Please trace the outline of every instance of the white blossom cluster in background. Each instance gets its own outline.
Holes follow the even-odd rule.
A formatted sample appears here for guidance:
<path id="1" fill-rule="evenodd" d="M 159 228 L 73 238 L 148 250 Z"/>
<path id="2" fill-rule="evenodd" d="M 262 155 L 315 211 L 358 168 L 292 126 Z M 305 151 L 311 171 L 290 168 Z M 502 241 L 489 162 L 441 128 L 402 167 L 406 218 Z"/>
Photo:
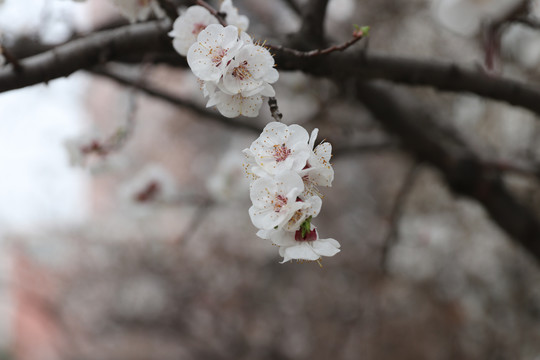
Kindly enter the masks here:
<path id="1" fill-rule="evenodd" d="M 320 212 L 322 201 L 318 188 L 320 186 L 330 187 L 334 177 L 334 172 L 330 162 L 332 148 L 330 143 L 324 142 L 315 147 L 318 129 L 314 130 L 310 136 L 304 128 L 298 125 L 288 125 L 278 122 L 271 122 L 264 129 L 260 137 L 253 142 L 249 148 L 243 150 L 246 157 L 245 171 L 251 179 L 250 196 L 252 203 L 249 213 L 252 222 L 259 230 L 256 234 L 263 239 L 267 239 L 279 247 L 279 252 L 285 262 L 294 259 L 299 260 L 320 261 L 321 256 L 333 256 L 340 251 L 340 243 L 333 239 L 321 239 L 312 221 Z"/>
<path id="2" fill-rule="evenodd" d="M 208 98 L 207 107 L 215 106 L 221 114 L 227 117 L 236 117 L 240 115 L 251 117 L 257 116 L 265 97 L 274 96 L 275 92 L 271 84 L 275 83 L 279 76 L 272 56 L 266 48 L 253 42 L 250 36 L 245 32 L 250 24 L 247 17 L 240 15 L 230 0 L 225 0 L 220 7 L 220 12 L 226 14 L 225 18 L 229 25 L 225 27 L 218 23 L 217 19 L 207 10 L 200 6 L 193 6 L 189 8 L 174 22 L 173 29 L 169 34 L 173 39 L 173 45 L 178 53 L 187 57 L 188 64 L 201 83 L 204 96 Z"/>
<path id="3" fill-rule="evenodd" d="M 163 18 L 166 14 L 161 8 L 156 0 L 110 0 L 118 9 L 119 11 L 133 23 L 137 21 L 142 21 L 147 20 L 153 13 L 158 18 Z"/>

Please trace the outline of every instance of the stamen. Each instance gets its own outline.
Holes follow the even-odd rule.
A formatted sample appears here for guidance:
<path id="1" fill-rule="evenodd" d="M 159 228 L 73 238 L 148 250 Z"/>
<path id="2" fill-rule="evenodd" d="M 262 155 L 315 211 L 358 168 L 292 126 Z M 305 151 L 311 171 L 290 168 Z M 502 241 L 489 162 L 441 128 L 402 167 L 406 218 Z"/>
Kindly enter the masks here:
<path id="1" fill-rule="evenodd" d="M 276 162 L 280 162 L 286 160 L 291 153 L 291 150 L 287 148 L 285 144 L 280 144 L 282 145 L 273 145 L 274 151 L 274 157 L 276 161 Z"/>
<path id="2" fill-rule="evenodd" d="M 277 195 L 275 200 L 274 207 L 274 211 L 276 212 L 280 212 L 281 208 L 286 205 L 288 200 L 287 199 L 286 197 L 280 194 L 281 195 Z"/>

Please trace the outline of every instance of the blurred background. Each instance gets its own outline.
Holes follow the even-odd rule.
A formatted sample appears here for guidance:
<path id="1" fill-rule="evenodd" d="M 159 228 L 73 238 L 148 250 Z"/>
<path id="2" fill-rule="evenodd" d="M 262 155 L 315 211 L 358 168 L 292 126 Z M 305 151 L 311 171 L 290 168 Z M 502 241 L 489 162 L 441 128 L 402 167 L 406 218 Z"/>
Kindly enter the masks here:
<path id="1" fill-rule="evenodd" d="M 319 138 L 330 138 L 341 150 L 334 158 L 335 180 L 332 188 L 324 189 L 325 198 L 317 223 L 321 236 L 340 240 L 342 251 L 319 266 L 315 263 L 281 263 L 276 248 L 256 236 L 248 215 L 248 184 L 243 175 L 241 150 L 259 136 L 257 132 L 228 126 L 87 72 L 0 95 L 0 359 L 36 360 L 97 359 L 520 359 L 540 360 L 540 270 L 537 262 L 503 233 L 476 202 L 452 194 L 438 172 L 407 154 L 349 91 L 328 81 L 281 70 L 276 95 L 285 123 L 320 129 Z M 370 40 L 359 45 L 380 53 L 456 62 L 472 67 L 482 67 L 485 59 L 478 25 L 496 13 L 456 12 L 457 1 L 401 0 L 329 0 L 325 29 L 333 44 L 349 40 L 354 24 L 371 26 Z M 397 93 L 420 100 L 439 125 L 462 138 L 475 151 L 511 161 L 539 161 L 540 129 L 534 115 L 524 110 L 465 94 L 440 93 L 430 89 L 393 86 Z M 57 44 L 106 24 L 125 21 L 107 0 L 5 0 L 0 5 L 1 41 L 8 47 L 22 39 L 42 44 Z M 493 72 L 534 84 L 540 59 L 540 32 L 521 25 L 508 25 L 503 31 L 500 55 Z M 287 1 L 235 0 L 235 5 L 251 19 L 250 35 L 276 43 L 298 30 L 301 20 Z M 188 70 L 142 64 L 135 66 L 117 65 L 117 70 L 204 106 L 198 83 Z M 504 179 L 514 192 L 538 209 L 540 192 L 536 180 L 514 174 Z M 262 127 L 272 119 L 265 105 L 258 119 L 242 119 Z M 94 144 L 112 144 L 105 153 L 90 151 Z M 296 2 L 301 10 L 308 1 Z M 495 7 L 502 1 L 486 1 Z"/>

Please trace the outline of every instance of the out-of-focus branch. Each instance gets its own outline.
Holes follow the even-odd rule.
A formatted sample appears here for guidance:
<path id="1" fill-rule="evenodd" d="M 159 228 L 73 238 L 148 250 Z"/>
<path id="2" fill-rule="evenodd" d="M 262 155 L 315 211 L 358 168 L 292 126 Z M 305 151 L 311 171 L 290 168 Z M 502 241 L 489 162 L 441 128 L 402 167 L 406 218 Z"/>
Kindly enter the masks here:
<path id="1" fill-rule="evenodd" d="M 540 19 L 529 16 L 521 16 L 514 19 L 514 22 L 522 24 L 536 30 L 540 30 Z"/>
<path id="2" fill-rule="evenodd" d="M 388 89 L 363 83 L 357 85 L 358 97 L 380 122 L 391 132 L 399 137 L 403 145 L 419 159 L 432 165 L 440 171 L 449 187 L 456 193 L 475 199 L 482 205 L 493 220 L 498 225 L 518 243 L 540 261 L 540 220 L 533 211 L 520 203 L 504 184 L 500 176 L 501 172 L 485 165 L 463 142 L 433 126 L 429 115 L 416 106 L 413 99 L 407 99 L 407 106 L 396 100 Z"/>
<path id="3" fill-rule="evenodd" d="M 272 50 L 274 50 L 282 52 L 287 53 L 296 57 L 312 57 L 330 54 L 330 53 L 338 51 L 343 51 L 345 50 L 363 38 L 366 34 L 367 28 L 364 32 L 364 30 L 354 31 L 354 37 L 350 40 L 344 43 L 339 45 L 335 45 L 324 49 L 317 49 L 309 51 L 302 51 L 281 46 L 276 46 L 269 44 L 264 45 Z"/>
<path id="4" fill-rule="evenodd" d="M 24 70 L 23 69 L 17 57 L 12 54 L 11 51 L 0 45 L 0 55 L 4 56 L 8 63 L 12 64 L 13 68 L 16 73 L 20 73 Z"/>
<path id="5" fill-rule="evenodd" d="M 328 0 L 310 0 L 307 5 L 304 6 L 302 14 L 302 24 L 300 30 L 293 39 L 293 45 L 303 50 L 317 48 L 324 46 L 325 42 L 324 25 L 324 19 L 325 19 Z"/>
<path id="6" fill-rule="evenodd" d="M 336 145 L 330 138 L 329 142 L 332 143 L 333 147 L 332 155 L 334 159 L 345 156 L 350 155 L 368 154 L 379 153 L 389 151 L 395 151 L 400 149 L 399 144 L 396 142 L 387 141 L 378 143 L 368 144 L 360 144 L 344 146 Z"/>
<path id="7" fill-rule="evenodd" d="M 429 86 L 442 90 L 473 93 L 490 99 L 502 101 L 525 108 L 540 115 L 540 89 L 511 79 L 490 76 L 478 71 L 463 68 L 455 64 L 377 55 L 363 52 L 333 52 L 327 55 L 310 57 L 297 56 L 282 50 L 274 50 L 275 60 L 281 70 L 299 70 L 309 74 L 333 79 L 338 81 L 382 79 L 397 83 L 418 86 Z M 22 60 L 23 72 L 17 75 L 10 64 L 0 70 L 0 92 L 19 88 L 66 76 L 79 69 L 85 69 L 112 60 L 141 60 L 149 53 L 172 54 L 168 62 L 185 65 L 185 59 L 173 52 L 170 39 L 166 34 L 168 29 L 168 21 L 158 21 L 128 26 L 92 34 L 84 38 L 77 39 L 37 55 Z"/>
<path id="8" fill-rule="evenodd" d="M 195 4 L 203 7 L 209 11 L 218 21 L 222 26 L 227 26 L 227 23 L 224 17 L 223 13 L 219 12 L 206 2 L 203 0 L 195 0 Z"/>
<path id="9" fill-rule="evenodd" d="M 233 128 L 246 130 L 257 133 L 261 133 L 262 129 L 254 124 L 233 119 L 224 118 L 224 117 L 215 112 L 210 111 L 193 102 L 180 98 L 141 82 L 136 79 L 121 74 L 112 70 L 105 66 L 99 66 L 91 69 L 91 72 L 97 75 L 104 76 L 121 84 L 129 86 L 139 90 L 143 93 L 177 106 L 188 109 L 193 112 L 217 123 Z"/>
<path id="10" fill-rule="evenodd" d="M 508 10 L 509 11 L 499 18 L 487 24 L 484 29 L 484 37 L 485 65 L 488 71 L 494 70 L 496 60 L 499 56 L 501 38 L 504 27 L 515 19 L 525 15 L 529 12 L 530 4 L 530 0 L 521 0 Z"/>
<path id="11" fill-rule="evenodd" d="M 389 230 L 386 237 L 383 242 L 381 252 L 381 267 L 383 271 L 387 271 L 387 264 L 390 251 L 397 241 L 399 222 L 403 212 L 404 206 L 405 208 L 406 199 L 412 188 L 416 179 L 421 165 L 416 161 L 410 168 L 405 175 L 404 180 L 396 196 L 389 218 Z"/>
<path id="12" fill-rule="evenodd" d="M 298 57 L 276 50 L 274 53 L 276 62 L 280 68 L 290 70 L 300 70 L 307 73 L 340 81 L 355 79 L 359 80 L 382 79 L 397 83 L 416 86 L 429 86 L 442 90 L 457 92 L 469 92 L 483 97 L 506 102 L 516 106 L 520 106 L 540 115 L 540 90 L 536 87 L 531 86 L 512 79 L 490 76 L 481 72 L 464 68 L 454 64 L 370 54 L 362 52 L 352 53 L 343 53 L 335 52 L 325 56 L 313 57 Z"/>
<path id="13" fill-rule="evenodd" d="M 95 33 L 83 38 L 77 39 L 47 51 L 20 61 L 24 70 L 20 73 L 14 72 L 12 66 L 7 66 L 0 70 L 0 91 L 10 90 L 48 81 L 63 76 L 67 76 L 80 69 L 89 68 L 97 64 L 135 54 L 143 55 L 148 52 L 168 50 L 172 49 L 171 41 L 166 35 L 169 25 L 169 20 L 130 25 L 112 30 Z"/>
<path id="14" fill-rule="evenodd" d="M 295 0 L 283 0 L 289 7 L 291 9 L 295 12 L 294 13 L 300 16 L 301 16 L 301 10 L 297 3 L 296 4 Z"/>
<path id="15" fill-rule="evenodd" d="M 165 12 L 170 20 L 173 21 L 178 17 L 178 12 L 175 5 L 168 0 L 157 0 L 160 6 Z"/>

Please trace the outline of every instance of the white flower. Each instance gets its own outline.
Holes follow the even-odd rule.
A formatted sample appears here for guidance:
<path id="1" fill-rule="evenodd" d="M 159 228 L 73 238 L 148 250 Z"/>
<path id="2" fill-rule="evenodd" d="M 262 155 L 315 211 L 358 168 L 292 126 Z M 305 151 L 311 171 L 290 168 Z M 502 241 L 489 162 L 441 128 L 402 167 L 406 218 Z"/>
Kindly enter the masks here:
<path id="1" fill-rule="evenodd" d="M 314 218 L 319 214 L 322 204 L 322 199 L 318 196 L 314 195 L 304 200 L 299 200 L 297 197 L 297 201 L 303 201 L 302 208 L 298 209 L 285 225 L 283 225 L 283 230 L 295 232 L 299 229 L 301 225 L 306 219 L 310 217 Z"/>
<path id="2" fill-rule="evenodd" d="M 89 156 L 104 157 L 108 154 L 108 150 L 105 147 L 100 139 L 100 136 L 96 133 L 92 132 L 92 133 L 64 140 L 64 146 L 68 153 L 70 165 L 74 167 L 80 166 L 81 167 L 85 167 Z"/>
<path id="3" fill-rule="evenodd" d="M 160 165 L 154 164 L 150 164 L 137 173 L 125 183 L 120 186 L 119 191 L 119 196 L 125 203 L 132 204 L 147 204 L 159 202 L 165 202 L 172 199 L 177 193 L 177 186 L 174 177 L 164 168 Z"/>
<path id="4" fill-rule="evenodd" d="M 330 143 L 324 142 L 316 147 L 311 153 L 309 159 L 308 159 L 304 168 L 300 173 L 305 185 L 305 195 L 319 194 L 317 186 L 331 187 L 334 177 L 334 171 L 332 166 L 330 163 L 332 147 Z M 313 129 L 309 143 L 309 147 L 313 149 L 318 132 L 318 129 Z"/>
<path id="5" fill-rule="evenodd" d="M 238 8 L 234 7 L 231 0 L 226 0 L 222 2 L 220 8 L 220 12 L 226 13 L 226 19 L 227 24 L 236 26 L 240 31 L 247 31 L 249 24 L 249 20 L 246 16 L 238 14 Z"/>
<path id="6" fill-rule="evenodd" d="M 491 20 L 496 20 L 511 11 L 513 7 L 517 5 L 522 0 L 437 0 L 434 7 L 438 20 L 445 26 L 451 30 L 462 35 L 471 36 L 479 32 L 482 24 Z"/>
<path id="7" fill-rule="evenodd" d="M 259 138 L 252 143 L 249 149 L 244 149 L 244 153 L 249 157 L 252 156 L 256 166 L 252 166 L 248 171 L 258 176 L 274 175 L 286 170 L 292 170 L 299 172 L 304 168 L 311 153 L 308 143 L 309 139 L 309 135 L 305 129 L 298 125 L 292 125 L 288 126 L 282 123 L 276 122 L 272 122 L 267 124 Z"/>
<path id="8" fill-rule="evenodd" d="M 223 92 L 233 95 L 241 93 L 244 96 L 249 96 L 257 94 L 262 94 L 266 96 L 274 96 L 275 93 L 269 84 L 276 82 L 280 76 L 274 66 L 274 59 L 268 50 L 262 46 L 251 44 L 247 44 L 240 49 L 234 58 L 227 67 L 222 82 L 218 85 Z"/>
<path id="9" fill-rule="evenodd" d="M 173 46 L 180 55 L 186 56 L 191 45 L 195 43 L 200 32 L 205 29 L 209 25 L 218 23 L 217 19 L 207 10 L 200 6 L 191 6 L 176 19 L 173 25 L 173 30 L 168 35 L 174 38 L 173 41 Z"/>
<path id="10" fill-rule="evenodd" d="M 226 201 L 238 199 L 242 199 L 248 194 L 245 190 L 247 186 L 247 181 L 243 174 L 241 163 L 241 154 L 237 151 L 229 151 L 222 158 L 216 168 L 215 173 L 207 180 L 206 186 L 212 197 L 220 201 Z"/>
<path id="11" fill-rule="evenodd" d="M 232 118 L 241 115 L 249 117 L 256 117 L 258 114 L 263 102 L 263 97 L 260 95 L 256 95 L 244 97 L 240 94 L 232 95 L 227 94 L 217 89 L 210 95 L 210 99 L 207 104 L 206 107 L 215 106 L 219 112 L 226 117 Z"/>
<path id="12" fill-rule="evenodd" d="M 307 260 L 314 261 L 318 260 L 323 256 L 333 256 L 341 251 L 339 242 L 332 238 L 324 239 L 320 239 L 317 231 L 315 227 L 311 224 L 311 231 L 307 232 L 305 237 L 301 237 L 301 229 L 295 232 L 291 232 L 280 230 L 261 230 L 257 232 L 257 236 L 272 241 L 275 245 L 279 246 L 279 253 L 283 258 L 282 263 L 295 259 L 298 260 Z"/>
<path id="13" fill-rule="evenodd" d="M 189 65 L 194 74 L 203 81 L 219 81 L 224 73 L 227 66 L 234 57 L 243 44 L 242 42 L 238 41 L 238 29 L 233 26 L 224 27 L 218 24 L 211 24 L 199 33 L 197 40 L 188 50 L 187 59 Z"/>
<path id="14" fill-rule="evenodd" d="M 290 171 L 285 171 L 274 177 L 265 177 L 255 180 L 250 187 L 250 197 L 253 204 L 248 211 L 253 224 L 259 229 L 268 230 L 272 229 L 276 227 L 280 228 L 288 222 L 295 214 L 299 210 L 307 206 L 301 201 L 297 201 L 298 196 L 303 192 L 304 188 L 303 182 L 297 173 Z"/>

